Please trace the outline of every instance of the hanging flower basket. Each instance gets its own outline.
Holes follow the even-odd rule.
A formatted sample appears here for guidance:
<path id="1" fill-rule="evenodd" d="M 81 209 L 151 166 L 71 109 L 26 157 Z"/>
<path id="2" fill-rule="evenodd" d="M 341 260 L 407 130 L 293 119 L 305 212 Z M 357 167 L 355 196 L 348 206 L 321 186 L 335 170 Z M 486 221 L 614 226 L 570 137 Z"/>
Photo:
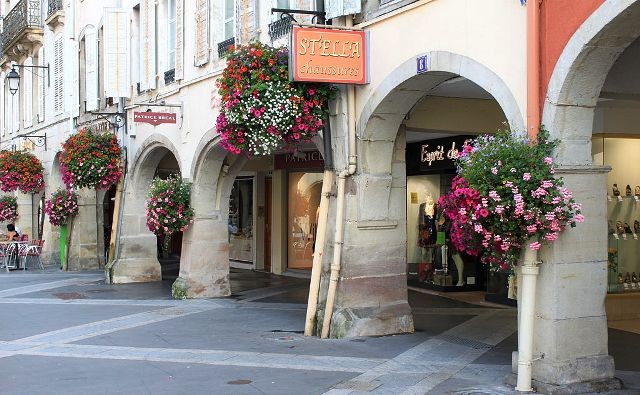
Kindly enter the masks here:
<path id="1" fill-rule="evenodd" d="M 67 188 L 85 188 L 106 189 L 117 182 L 123 174 L 120 163 L 121 151 L 116 135 L 111 133 L 99 133 L 84 129 L 71 136 L 63 143 L 60 158 L 62 177 Z"/>
<path id="2" fill-rule="evenodd" d="M 18 190 L 23 193 L 36 193 L 42 191 L 44 187 L 43 166 L 39 159 L 32 153 L 21 151 L 12 151 L 2 150 L 0 153 L 0 190 L 7 192 L 12 192 Z"/>
<path id="3" fill-rule="evenodd" d="M 57 189 L 51 196 L 51 198 L 45 201 L 44 211 L 47 215 L 51 224 L 55 226 L 60 226 L 66 224 L 72 218 L 77 215 L 79 210 L 78 201 L 78 197 L 75 192 L 64 189 Z"/>
<path id="4" fill-rule="evenodd" d="M 505 269 L 514 267 L 518 261 L 522 248 L 526 246 L 534 250 L 540 249 L 540 241 L 526 243 L 529 238 L 549 243 L 556 240 L 567 226 L 575 227 L 576 223 L 584 221 L 580 205 L 575 202 L 570 191 L 564 186 L 562 178 L 554 176 L 555 171 L 551 155 L 557 141 L 549 140 L 549 132 L 541 127 L 537 140 L 531 141 L 512 132 L 504 131 L 492 136 L 487 135 L 479 136 L 472 145 L 466 145 L 457 160 L 458 175 L 454 180 L 450 191 L 439 199 L 439 203 L 449 224 L 451 242 L 456 250 L 473 255 L 480 255 L 483 262 L 490 265 L 492 269 Z"/>
<path id="5" fill-rule="evenodd" d="M 17 207 L 17 201 L 15 197 L 11 196 L 4 196 L 0 198 L 0 222 L 6 222 L 10 223 L 15 221 L 18 216 Z"/>
<path id="6" fill-rule="evenodd" d="M 190 205 L 190 200 L 191 184 L 183 181 L 178 175 L 174 175 L 165 180 L 156 178 L 152 181 L 146 204 L 146 223 L 149 230 L 158 236 L 167 235 L 177 232 L 184 232 L 193 221 L 194 212 Z"/>
<path id="7" fill-rule="evenodd" d="M 216 126 L 222 141 L 221 147 L 234 154 L 245 154 L 250 157 L 254 156 L 267 155 L 278 149 L 295 146 L 309 141 L 322 129 L 327 110 L 327 101 L 335 96 L 335 89 L 327 84 L 309 84 L 290 82 L 288 76 L 288 50 L 284 48 L 274 48 L 258 42 L 232 49 L 227 58 L 227 65 L 221 77 L 217 82 L 218 92 L 221 98 L 221 111 L 217 119 Z"/>

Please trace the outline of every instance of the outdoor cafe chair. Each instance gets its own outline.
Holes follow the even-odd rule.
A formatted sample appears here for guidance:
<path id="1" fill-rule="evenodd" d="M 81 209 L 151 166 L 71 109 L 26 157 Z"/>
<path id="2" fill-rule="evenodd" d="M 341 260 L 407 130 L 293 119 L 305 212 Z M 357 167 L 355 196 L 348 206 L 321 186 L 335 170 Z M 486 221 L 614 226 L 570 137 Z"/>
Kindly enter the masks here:
<path id="1" fill-rule="evenodd" d="M 36 259 L 40 269 L 44 269 L 43 262 L 42 264 L 41 256 L 44 240 L 32 240 L 29 244 L 22 246 L 19 251 L 19 257 L 22 263 L 23 270 L 26 270 L 27 264 L 29 258 Z"/>
<path id="2" fill-rule="evenodd" d="M 9 270 L 17 268 L 18 261 L 17 258 L 17 248 L 18 248 L 16 243 L 10 243 L 8 244 L 4 244 L 0 245 L 0 258 L 5 269 L 9 272 Z"/>

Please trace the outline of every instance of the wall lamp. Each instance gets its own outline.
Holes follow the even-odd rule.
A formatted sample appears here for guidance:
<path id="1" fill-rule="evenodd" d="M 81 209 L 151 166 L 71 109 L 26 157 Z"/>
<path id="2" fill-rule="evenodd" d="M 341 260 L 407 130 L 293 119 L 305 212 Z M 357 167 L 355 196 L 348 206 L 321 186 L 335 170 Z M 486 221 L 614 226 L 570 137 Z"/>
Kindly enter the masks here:
<path id="1" fill-rule="evenodd" d="M 19 87 L 20 80 L 20 76 L 17 71 L 15 67 L 22 68 L 31 68 L 46 69 L 47 73 L 47 86 L 49 86 L 49 65 L 45 66 L 30 66 L 14 64 L 12 67 L 11 71 L 7 74 L 6 79 L 8 83 L 9 88 L 9 92 L 13 95 L 18 91 Z"/>

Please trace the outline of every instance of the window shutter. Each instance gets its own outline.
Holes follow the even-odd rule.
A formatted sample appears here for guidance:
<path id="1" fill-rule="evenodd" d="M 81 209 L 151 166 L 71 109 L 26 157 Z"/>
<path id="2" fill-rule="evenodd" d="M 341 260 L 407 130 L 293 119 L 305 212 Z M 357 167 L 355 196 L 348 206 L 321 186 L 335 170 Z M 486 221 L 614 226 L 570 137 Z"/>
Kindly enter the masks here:
<path id="1" fill-rule="evenodd" d="M 1 136 L 5 136 L 6 126 L 7 113 L 5 105 L 5 73 L 0 73 L 0 120 L 0 124 Z"/>
<path id="2" fill-rule="evenodd" d="M 182 80 L 184 77 L 183 60 L 184 22 L 184 0 L 176 0 L 176 26 L 175 49 L 175 80 Z"/>
<path id="3" fill-rule="evenodd" d="M 98 48 L 97 33 L 94 28 L 88 28 L 85 33 L 85 89 L 86 111 L 94 111 L 98 109 L 98 77 L 97 73 L 98 63 Z"/>
<path id="4" fill-rule="evenodd" d="M 325 3 L 326 19 L 328 20 L 336 17 L 360 13 L 361 11 L 361 0 L 326 0 Z"/>
<path id="5" fill-rule="evenodd" d="M 17 93 L 13 95 L 12 96 L 12 131 L 16 133 L 19 129 L 19 94 Z"/>
<path id="6" fill-rule="evenodd" d="M 64 109 L 64 68 L 63 37 L 60 33 L 54 42 L 54 113 L 57 115 L 62 113 Z"/>
<path id="7" fill-rule="evenodd" d="M 140 89 L 143 91 L 157 88 L 156 87 L 156 11 L 155 0 L 141 0 L 140 5 L 140 51 L 141 55 L 140 68 Z"/>
<path id="8" fill-rule="evenodd" d="M 195 66 L 201 66 L 207 64 L 209 61 L 209 0 L 196 0 L 195 25 L 195 32 L 196 36 L 195 39 L 196 43 L 195 50 L 195 57 L 194 62 Z"/>
<path id="9" fill-rule="evenodd" d="M 33 126 L 33 75 L 31 66 L 33 65 L 33 61 L 31 56 L 24 61 L 24 66 L 28 67 L 25 69 L 26 73 L 23 73 L 24 84 L 23 97 L 23 127 L 26 128 Z"/>
<path id="10" fill-rule="evenodd" d="M 70 111 L 70 116 L 73 118 L 79 116 L 80 100 L 78 86 L 79 88 L 79 61 L 78 57 L 79 51 L 78 42 L 72 39 L 68 44 L 70 47 L 70 59 L 72 60 L 71 65 L 69 65 L 67 86 L 68 96 L 67 94 L 68 104 L 66 108 Z"/>
<path id="11" fill-rule="evenodd" d="M 38 107 L 37 120 L 39 123 L 44 121 L 45 107 L 45 82 L 46 74 L 42 68 L 43 71 L 40 75 L 38 79 Z M 44 50 L 44 46 L 39 49 L 38 54 L 38 61 L 40 66 L 45 66 Z"/>
<path id="12" fill-rule="evenodd" d="M 124 97 L 130 97 L 129 49 L 130 29 L 130 18 L 127 9 L 119 8 L 105 8 L 104 18 L 105 22 L 104 27 L 104 42 L 105 97 L 111 97 L 115 98 Z"/>

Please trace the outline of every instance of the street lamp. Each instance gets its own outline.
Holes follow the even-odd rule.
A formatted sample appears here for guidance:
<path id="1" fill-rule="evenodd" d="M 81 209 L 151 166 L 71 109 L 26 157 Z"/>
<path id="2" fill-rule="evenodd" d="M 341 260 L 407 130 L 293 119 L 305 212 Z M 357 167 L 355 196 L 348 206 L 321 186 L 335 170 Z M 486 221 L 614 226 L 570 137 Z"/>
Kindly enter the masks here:
<path id="1" fill-rule="evenodd" d="M 19 88 L 20 79 L 20 75 L 18 73 L 15 69 L 16 68 L 12 68 L 10 72 L 7 74 L 6 78 L 8 82 L 9 88 L 11 95 L 15 95 Z"/>

